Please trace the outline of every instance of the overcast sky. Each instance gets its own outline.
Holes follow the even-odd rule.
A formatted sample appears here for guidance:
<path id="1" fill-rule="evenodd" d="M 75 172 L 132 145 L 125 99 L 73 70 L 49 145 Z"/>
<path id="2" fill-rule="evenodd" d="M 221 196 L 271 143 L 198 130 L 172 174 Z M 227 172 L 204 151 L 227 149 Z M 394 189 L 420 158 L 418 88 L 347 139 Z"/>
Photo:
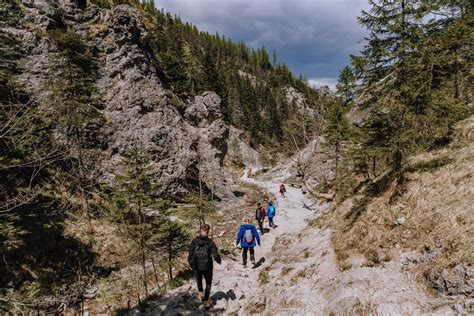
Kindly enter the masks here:
<path id="1" fill-rule="evenodd" d="M 358 53 L 362 45 L 361 41 L 366 34 L 365 30 L 358 25 L 356 19 L 362 9 L 367 9 L 367 0 L 155 0 L 156 6 L 179 16 L 185 21 L 195 24 L 200 29 L 213 33 L 217 32 L 236 42 L 242 41 L 253 47 L 265 46 L 270 54 L 274 48 L 278 57 L 278 61 L 286 63 L 296 75 L 304 74 L 313 86 L 328 85 L 333 88 L 339 72 L 349 61 L 349 55 Z"/>

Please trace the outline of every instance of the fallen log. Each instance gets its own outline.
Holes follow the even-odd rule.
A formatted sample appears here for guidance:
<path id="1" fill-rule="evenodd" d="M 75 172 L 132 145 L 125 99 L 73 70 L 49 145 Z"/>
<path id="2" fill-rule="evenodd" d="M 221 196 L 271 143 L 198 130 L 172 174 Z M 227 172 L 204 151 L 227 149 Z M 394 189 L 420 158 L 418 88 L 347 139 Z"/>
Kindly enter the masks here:
<path id="1" fill-rule="evenodd" d="M 290 183 L 289 184 L 290 187 L 301 188 L 304 186 L 300 184 Z"/>
<path id="2" fill-rule="evenodd" d="M 311 190 L 308 190 L 312 196 L 313 196 L 318 199 L 323 200 L 329 201 L 328 202 L 333 200 L 335 196 L 335 192 L 325 193 L 316 192 Z"/>

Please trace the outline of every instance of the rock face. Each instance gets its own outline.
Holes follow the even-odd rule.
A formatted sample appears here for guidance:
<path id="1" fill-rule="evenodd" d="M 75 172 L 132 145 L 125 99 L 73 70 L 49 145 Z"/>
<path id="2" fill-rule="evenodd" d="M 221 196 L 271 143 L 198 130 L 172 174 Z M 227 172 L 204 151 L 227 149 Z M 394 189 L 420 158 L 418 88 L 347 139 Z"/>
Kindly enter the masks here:
<path id="1" fill-rule="evenodd" d="M 450 271 L 444 269 L 440 272 L 433 269 L 426 276 L 429 283 L 440 292 L 446 293 L 449 295 L 465 295 L 468 297 L 473 297 L 474 289 L 474 269 L 470 265 L 466 264 L 458 264 Z"/>
<path id="2" fill-rule="evenodd" d="M 272 170 L 268 173 L 271 177 L 280 181 L 298 182 L 302 182 L 307 190 L 313 191 L 317 187 L 321 185 L 322 186 L 334 180 L 334 156 L 328 149 L 323 146 L 325 142 L 324 137 L 319 137 L 312 141 L 299 153 L 291 158 L 289 162 L 281 167 L 278 167 Z"/>
<path id="3" fill-rule="evenodd" d="M 244 139 L 244 132 L 232 126 L 229 131 L 229 135 L 227 147 L 228 147 L 228 157 L 234 162 L 240 165 L 250 167 L 248 168 L 257 169 L 265 167 L 265 165 L 262 160 L 259 152 L 254 149 L 250 147 Z"/>
<path id="4" fill-rule="evenodd" d="M 24 67 L 20 78 L 31 92 L 41 101 L 44 95 L 44 87 L 51 61 L 51 54 L 56 53 L 56 48 L 50 40 L 38 34 L 53 28 L 66 28 L 90 39 L 87 43 L 93 53 L 95 66 L 97 70 L 96 81 L 97 95 L 103 103 L 102 111 L 107 124 L 101 128 L 106 137 L 105 144 L 102 148 L 106 157 L 99 166 L 103 169 L 103 181 L 111 182 L 120 162 L 122 156 L 130 147 L 135 145 L 144 147 L 153 158 L 153 170 L 157 181 L 165 185 L 164 190 L 169 196 L 182 197 L 201 181 L 202 187 L 217 198 L 226 198 L 232 195 L 226 182 L 223 170 L 223 160 L 227 150 L 228 128 L 224 122 L 220 108 L 220 97 L 212 92 L 207 92 L 200 96 L 183 101 L 163 86 L 153 62 L 154 56 L 149 44 L 149 35 L 139 12 L 127 5 L 116 6 L 111 10 L 103 10 L 91 5 L 81 10 L 74 1 L 46 1 L 30 0 L 23 2 L 27 8 L 25 17 L 20 26 L 9 31 L 21 37 L 21 41 L 27 53 L 22 63 Z"/>

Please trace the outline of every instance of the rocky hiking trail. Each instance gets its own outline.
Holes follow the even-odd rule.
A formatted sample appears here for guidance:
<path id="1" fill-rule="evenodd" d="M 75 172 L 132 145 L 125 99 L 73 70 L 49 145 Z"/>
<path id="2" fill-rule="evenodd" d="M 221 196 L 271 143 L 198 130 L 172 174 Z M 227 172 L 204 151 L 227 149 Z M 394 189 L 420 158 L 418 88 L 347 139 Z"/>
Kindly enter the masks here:
<path id="1" fill-rule="evenodd" d="M 275 202 L 277 211 L 275 219 L 276 228 L 269 228 L 267 218 L 265 221 L 264 228 L 266 232 L 261 238 L 261 247 L 255 247 L 255 255 L 256 267 L 249 262 L 247 268 L 243 268 L 240 249 L 234 251 L 235 255 L 223 256 L 221 265 L 215 264 L 211 298 L 216 303 L 209 309 L 204 311 L 197 298 L 197 292 L 194 279 L 192 279 L 186 284 L 149 303 L 147 310 L 137 314 L 162 315 L 180 315 L 185 314 L 194 315 L 217 314 L 228 314 L 247 315 L 246 305 L 252 301 L 250 297 L 259 297 L 262 290 L 259 283 L 259 274 L 275 260 L 272 250 L 276 240 L 279 236 L 298 233 L 303 230 L 307 224 L 306 220 L 313 216 L 319 209 L 315 207 L 309 209 L 304 206 L 315 204 L 305 196 L 301 189 L 287 186 L 286 196 L 281 198 L 278 190 L 281 182 L 257 180 L 248 177 L 245 171 L 241 180 L 248 183 L 257 185 L 276 196 Z M 235 232 L 229 232 L 235 236 L 239 227 L 235 227 Z"/>
<path id="2" fill-rule="evenodd" d="M 240 248 L 223 257 L 222 265 L 215 264 L 211 298 L 216 303 L 209 309 L 204 309 L 198 297 L 194 278 L 190 279 L 186 284 L 150 301 L 145 309 L 129 311 L 128 315 L 325 315 L 463 315 L 456 312 L 458 303 L 446 297 L 431 295 L 406 269 L 406 254 L 400 253 L 391 261 L 376 267 L 365 266 L 355 255 L 350 269 L 343 271 L 339 269 L 335 252 L 331 243 L 331 229 L 321 229 L 308 225 L 308 220 L 315 218 L 330 205 L 326 203 L 316 204 L 300 189 L 287 185 L 286 198 L 281 198 L 278 192 L 279 186 L 288 177 L 286 168 L 279 168 L 256 179 L 247 177 L 247 171 L 241 179 L 245 183 L 256 185 L 275 196 L 276 211 L 275 229 L 268 228 L 268 220 L 264 226 L 268 232 L 261 237 L 261 247 L 255 247 L 256 266 L 243 267 Z M 236 235 L 238 226 L 228 234 Z"/>

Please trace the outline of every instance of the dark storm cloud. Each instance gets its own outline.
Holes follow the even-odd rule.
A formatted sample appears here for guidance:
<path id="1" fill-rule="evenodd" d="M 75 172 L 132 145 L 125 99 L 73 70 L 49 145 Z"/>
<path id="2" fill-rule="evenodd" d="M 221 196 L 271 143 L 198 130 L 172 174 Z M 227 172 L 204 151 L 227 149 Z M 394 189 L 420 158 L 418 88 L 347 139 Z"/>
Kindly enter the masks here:
<path id="1" fill-rule="evenodd" d="M 197 25 L 200 29 L 213 33 L 217 32 L 235 41 L 242 41 L 253 47 L 265 46 L 270 53 L 275 48 L 279 60 L 288 64 L 291 70 L 297 74 L 302 74 L 309 78 L 311 83 L 316 86 L 327 84 L 333 87 L 339 72 L 349 62 L 349 55 L 359 52 L 365 32 L 356 22 L 356 18 L 362 9 L 367 8 L 367 0 L 231 0 L 156 0 L 157 7 L 178 15 L 184 20 Z"/>

